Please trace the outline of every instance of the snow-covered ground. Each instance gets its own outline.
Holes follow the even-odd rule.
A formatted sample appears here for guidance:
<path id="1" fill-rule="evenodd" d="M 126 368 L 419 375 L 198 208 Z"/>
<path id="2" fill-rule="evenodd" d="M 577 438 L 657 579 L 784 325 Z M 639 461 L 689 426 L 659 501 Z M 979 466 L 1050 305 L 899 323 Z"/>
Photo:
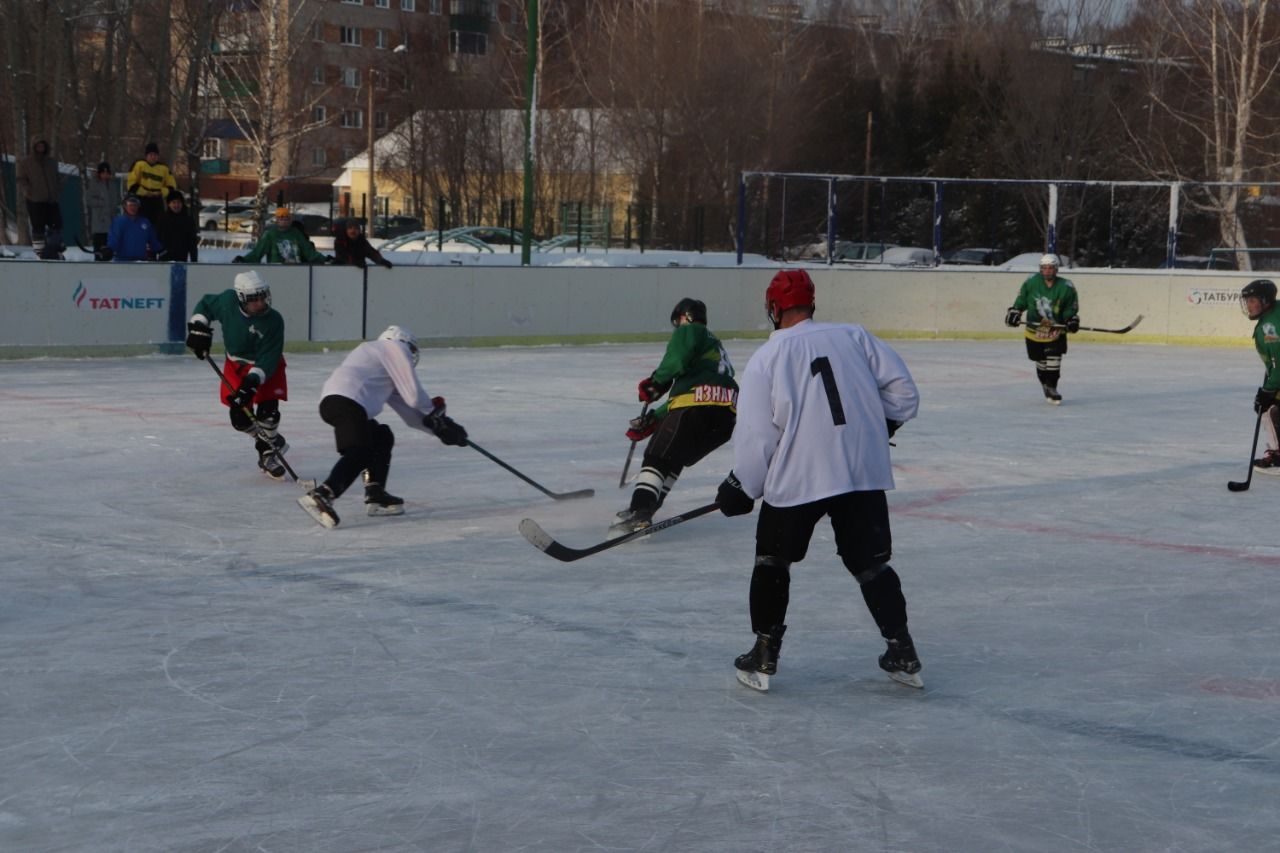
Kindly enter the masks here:
<path id="1" fill-rule="evenodd" d="M 660 345 L 424 350 L 420 374 L 484 448 L 556 491 L 595 487 L 594 499 L 555 503 L 469 448 L 450 448 L 400 425 L 389 487 L 408 501 L 403 518 L 366 518 L 356 491 L 337 502 L 343 525 L 326 532 L 296 507 L 297 485 L 263 479 L 248 440 L 229 429 L 211 370 L 188 357 L 0 362 L 1 575 L 0 618 L 0 849 L 20 851 L 939 851 L 1255 851 L 1280 849 L 1280 622 L 1280 548 L 1273 529 L 1280 479 L 1261 475 L 1240 495 L 1225 486 L 1245 476 L 1258 365 L 1248 350 L 1074 344 L 1065 362 L 1063 407 L 1045 405 L 1018 338 L 995 342 L 896 341 L 923 390 L 922 415 L 895 438 L 894 552 L 924 667 L 924 692 L 893 685 L 875 666 L 882 643 L 824 527 L 793 574 L 789 629 L 771 694 L 754 694 L 734 682 L 731 659 L 751 646 L 747 610 L 754 520 L 706 516 L 576 563 L 562 564 L 533 549 L 515 529 L 528 516 L 574 547 L 596 543 L 628 494 L 617 487 L 636 381 L 655 366 Z M 343 353 L 291 354 L 283 426 L 300 476 L 324 476 L 335 457 L 330 433 L 315 413 L 319 388 Z M 672 514 L 710 501 L 731 457 L 725 447 L 683 476 L 666 508 Z M 728 342 L 739 366 L 759 342 Z"/>

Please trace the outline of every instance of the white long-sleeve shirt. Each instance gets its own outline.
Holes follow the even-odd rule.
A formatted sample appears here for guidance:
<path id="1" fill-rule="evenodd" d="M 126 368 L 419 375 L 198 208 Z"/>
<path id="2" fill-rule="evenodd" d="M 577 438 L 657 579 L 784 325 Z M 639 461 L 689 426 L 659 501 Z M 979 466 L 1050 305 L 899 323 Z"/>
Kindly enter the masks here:
<path id="1" fill-rule="evenodd" d="M 917 415 L 919 392 L 903 360 L 891 348 L 859 325 L 818 323 L 808 320 L 773 332 L 738 376 L 740 387 L 737 420 L 733 438 L 733 469 L 747 495 L 780 507 L 794 506 L 853 491 L 888 490 L 894 487 L 885 419 L 904 422 Z"/>
<path id="2" fill-rule="evenodd" d="M 321 397 L 337 395 L 351 399 L 363 407 L 370 419 L 375 418 L 384 406 L 389 406 L 410 426 L 429 433 L 422 422 L 423 416 L 434 409 L 431 396 L 418 379 L 407 344 L 399 341 L 378 339 L 360 344 L 349 354 L 327 380 L 322 388 Z"/>

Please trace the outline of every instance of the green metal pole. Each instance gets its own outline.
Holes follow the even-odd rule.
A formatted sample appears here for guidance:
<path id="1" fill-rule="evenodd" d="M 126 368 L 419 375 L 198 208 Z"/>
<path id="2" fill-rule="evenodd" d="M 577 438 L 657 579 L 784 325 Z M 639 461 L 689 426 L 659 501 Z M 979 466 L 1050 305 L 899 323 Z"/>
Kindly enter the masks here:
<path id="1" fill-rule="evenodd" d="M 538 41 L 538 0 L 527 0 L 527 43 L 528 61 L 526 87 L 527 97 L 527 106 L 525 118 L 525 137 L 523 185 L 523 216 L 521 260 L 522 266 L 529 266 L 531 262 L 531 238 L 534 216 L 534 167 L 537 91 Z"/>

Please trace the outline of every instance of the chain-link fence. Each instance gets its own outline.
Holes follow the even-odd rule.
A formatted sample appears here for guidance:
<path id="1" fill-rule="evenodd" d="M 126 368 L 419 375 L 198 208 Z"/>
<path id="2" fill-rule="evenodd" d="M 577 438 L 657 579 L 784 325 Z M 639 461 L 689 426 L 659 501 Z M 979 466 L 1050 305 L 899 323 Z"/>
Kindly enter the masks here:
<path id="1" fill-rule="evenodd" d="M 749 172 L 742 175 L 738 235 L 740 251 L 786 260 L 825 260 L 831 263 L 902 259 L 906 263 L 1000 263 L 1019 254 L 1055 251 L 1077 266 L 1136 268 L 1155 268 L 1164 266 L 1234 268 L 1241 262 L 1254 269 L 1280 269 L 1280 253 L 1265 250 L 1280 245 L 1280 185 L 1135 181 L 1033 181 L 831 175 Z M 1242 239 L 1226 241 L 1213 195 L 1224 197 L 1230 188 L 1238 188 L 1234 209 Z"/>

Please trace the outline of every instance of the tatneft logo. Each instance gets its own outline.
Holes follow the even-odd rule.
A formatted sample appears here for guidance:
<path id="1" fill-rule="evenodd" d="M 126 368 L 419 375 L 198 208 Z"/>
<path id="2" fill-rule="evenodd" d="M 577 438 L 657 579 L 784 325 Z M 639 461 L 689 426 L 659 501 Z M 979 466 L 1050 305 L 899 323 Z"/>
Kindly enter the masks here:
<path id="1" fill-rule="evenodd" d="M 1228 289 L 1205 289 L 1193 288 L 1188 290 L 1187 297 L 1188 303 L 1192 305 L 1221 306 L 1238 307 L 1241 291 Z"/>
<path id="2" fill-rule="evenodd" d="M 166 298 L 161 296 L 140 294 L 124 294 L 130 288 L 128 283 L 122 283 L 120 286 L 104 285 L 117 292 L 111 295 L 99 296 L 91 295 L 84 282 L 78 282 L 72 294 L 72 300 L 76 307 L 91 310 L 125 311 L 134 310 L 159 310 L 165 308 Z M 105 284 L 94 284 L 96 289 Z"/>

